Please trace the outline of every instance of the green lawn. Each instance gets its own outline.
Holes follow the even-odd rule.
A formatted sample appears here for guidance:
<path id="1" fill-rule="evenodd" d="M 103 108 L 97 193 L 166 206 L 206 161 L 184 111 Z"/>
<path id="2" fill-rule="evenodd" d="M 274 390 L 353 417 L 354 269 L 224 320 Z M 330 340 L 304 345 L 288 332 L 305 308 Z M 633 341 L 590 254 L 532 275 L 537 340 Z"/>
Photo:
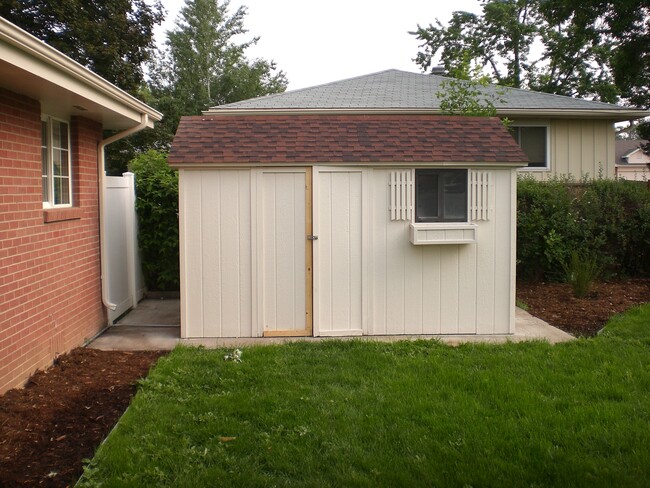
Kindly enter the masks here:
<path id="1" fill-rule="evenodd" d="M 80 486 L 302 486 L 324 487 L 347 486 L 647 486 L 650 482 L 650 304 L 613 320 L 599 337 L 551 346 L 545 343 L 448 346 L 429 341 L 382 343 L 355 341 L 330 341 L 244 348 L 241 363 L 223 360 L 229 351 L 179 348 L 161 361 L 142 385 L 130 408 L 89 465 Z"/>

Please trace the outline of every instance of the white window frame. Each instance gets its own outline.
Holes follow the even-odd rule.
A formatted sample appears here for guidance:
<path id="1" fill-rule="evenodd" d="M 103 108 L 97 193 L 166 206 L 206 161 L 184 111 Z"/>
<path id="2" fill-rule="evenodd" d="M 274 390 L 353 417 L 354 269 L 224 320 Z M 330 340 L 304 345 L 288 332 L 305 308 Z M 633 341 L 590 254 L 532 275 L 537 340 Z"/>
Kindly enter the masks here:
<path id="1" fill-rule="evenodd" d="M 546 132 L 546 144 L 545 159 L 546 163 L 544 167 L 531 167 L 527 166 L 519 169 L 519 171 L 534 172 L 546 172 L 551 171 L 552 162 L 551 161 L 551 127 L 549 122 L 530 122 L 518 121 L 510 124 L 510 128 L 545 128 Z"/>
<path id="2" fill-rule="evenodd" d="M 47 176 L 47 188 L 46 195 L 43 195 L 43 208 L 68 208 L 73 206 L 73 186 L 72 182 L 73 178 L 71 159 L 71 150 L 70 123 L 68 120 L 60 119 L 43 114 L 40 121 L 46 124 L 46 140 L 41 142 L 41 156 L 43 152 L 45 148 L 45 155 L 47 159 L 47 174 L 42 174 L 41 181 L 41 189 L 42 187 L 42 179 Z M 69 203 L 54 203 L 54 164 L 52 135 L 53 127 L 52 122 L 58 122 L 66 124 L 67 128 L 67 164 L 68 172 L 67 183 L 69 199 Z"/>

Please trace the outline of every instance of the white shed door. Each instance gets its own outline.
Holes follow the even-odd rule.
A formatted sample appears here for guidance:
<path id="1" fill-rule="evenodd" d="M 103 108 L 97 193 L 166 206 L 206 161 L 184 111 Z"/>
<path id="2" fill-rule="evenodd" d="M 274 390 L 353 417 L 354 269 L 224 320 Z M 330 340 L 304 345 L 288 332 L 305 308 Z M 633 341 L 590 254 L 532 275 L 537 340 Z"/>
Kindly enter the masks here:
<path id="1" fill-rule="evenodd" d="M 319 236 L 314 245 L 314 321 L 315 335 L 327 336 L 362 335 L 362 329 L 362 171 L 339 168 L 318 169 L 314 184 L 314 232 Z"/>
<path id="2" fill-rule="evenodd" d="M 258 214 L 261 218 L 261 279 L 262 297 L 261 310 L 264 336 L 306 336 L 312 334 L 311 306 L 312 288 L 311 261 L 312 257 L 311 240 L 307 239 L 311 229 L 311 170 L 306 168 L 294 169 L 264 169 L 261 174 L 261 195 L 258 194 Z"/>

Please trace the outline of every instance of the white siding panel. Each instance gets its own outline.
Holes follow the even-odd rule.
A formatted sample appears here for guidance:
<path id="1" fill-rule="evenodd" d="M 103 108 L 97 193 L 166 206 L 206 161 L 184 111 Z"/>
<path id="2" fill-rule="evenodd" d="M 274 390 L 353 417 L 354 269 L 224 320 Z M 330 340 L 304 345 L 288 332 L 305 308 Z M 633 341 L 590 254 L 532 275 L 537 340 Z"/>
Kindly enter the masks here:
<path id="1" fill-rule="evenodd" d="M 321 335 L 343 334 L 347 331 L 353 334 L 360 334 L 363 328 L 362 315 L 363 298 L 362 289 L 362 170 L 350 171 L 341 171 L 318 171 L 315 193 L 318 199 L 315 203 L 314 230 L 320 238 L 315 243 L 316 248 L 314 266 L 316 284 L 314 298 L 318 303 L 315 307 L 315 331 Z"/>
<path id="2" fill-rule="evenodd" d="M 509 291 L 511 282 L 510 247 L 511 216 L 510 203 L 511 191 L 510 170 L 490 169 L 490 190 L 486 195 L 488 201 L 481 201 L 481 208 L 490 209 L 489 220 L 476 221 L 476 242 L 467 244 L 452 244 L 412 245 L 409 241 L 409 222 L 391 221 L 389 211 L 380 212 L 376 209 L 388 209 L 390 200 L 389 169 L 375 168 L 373 176 L 373 208 L 375 212 L 372 222 L 372 255 L 369 259 L 373 278 L 369 285 L 372 296 L 372 333 L 377 334 L 471 334 L 479 332 L 509 332 L 503 328 L 508 326 L 507 313 L 510 308 Z"/>
<path id="3" fill-rule="evenodd" d="M 202 247 L 201 258 L 203 265 L 202 295 L 203 311 L 202 315 L 203 333 L 204 337 L 221 337 L 222 309 L 223 298 L 221 294 L 222 285 L 221 232 L 221 216 L 222 212 L 221 203 L 221 182 L 225 174 L 221 172 L 203 172 L 200 184 L 201 204 L 201 219 L 200 227 L 195 235 L 201 235 Z"/>
<path id="4" fill-rule="evenodd" d="M 248 171 L 181 170 L 180 174 L 182 247 L 181 253 L 182 273 L 182 337 L 227 337 L 250 336 L 252 332 L 251 304 L 250 193 L 250 176 Z"/>
<path id="5" fill-rule="evenodd" d="M 302 168 L 298 172 L 269 170 L 262 173 L 262 285 L 263 300 L 262 309 L 264 330 L 269 332 L 282 331 L 305 330 L 305 296 L 306 292 L 305 255 L 305 172 Z"/>
<path id="6" fill-rule="evenodd" d="M 182 305 L 181 324 L 181 337 L 203 337 L 203 309 L 202 280 L 203 274 L 201 227 L 201 172 L 182 170 L 179 173 L 181 227 L 182 231 L 181 240 L 182 246 L 181 263 L 183 270 L 181 278 Z"/>

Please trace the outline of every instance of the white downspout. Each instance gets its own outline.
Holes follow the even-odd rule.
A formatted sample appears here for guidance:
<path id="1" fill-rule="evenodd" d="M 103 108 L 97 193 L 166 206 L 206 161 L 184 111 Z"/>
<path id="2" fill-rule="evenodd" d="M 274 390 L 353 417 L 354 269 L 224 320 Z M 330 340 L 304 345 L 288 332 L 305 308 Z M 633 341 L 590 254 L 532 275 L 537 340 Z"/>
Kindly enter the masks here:
<path id="1" fill-rule="evenodd" d="M 146 128 L 149 120 L 148 114 L 141 114 L 141 120 L 140 124 L 113 135 L 101 141 L 98 145 L 98 172 L 99 194 L 99 213 L 100 235 L 100 259 L 101 275 L 102 301 L 105 307 L 111 310 L 115 310 L 117 305 L 109 301 L 109 286 L 107 268 L 108 270 L 105 236 L 104 202 L 105 198 L 105 157 L 104 150 L 106 146 L 121 139 Z"/>

